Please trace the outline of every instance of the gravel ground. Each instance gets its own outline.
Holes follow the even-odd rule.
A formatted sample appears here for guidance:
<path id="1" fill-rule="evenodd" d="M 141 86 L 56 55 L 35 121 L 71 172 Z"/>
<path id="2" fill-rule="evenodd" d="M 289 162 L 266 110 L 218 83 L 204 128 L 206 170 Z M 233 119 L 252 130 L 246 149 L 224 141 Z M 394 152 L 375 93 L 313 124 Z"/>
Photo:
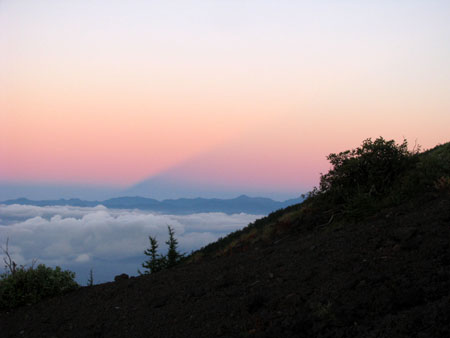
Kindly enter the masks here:
<path id="1" fill-rule="evenodd" d="M 404 206 L 384 211 L 362 222 L 346 224 L 339 223 L 309 230 L 298 222 L 287 235 L 267 243 L 258 243 L 226 257 L 208 258 L 196 263 L 186 264 L 152 275 L 82 288 L 72 293 L 8 312 L 0 312 L 0 337 L 196 337 L 390 337 L 450 337 L 450 199 L 442 196 L 431 198 L 417 206 Z"/>

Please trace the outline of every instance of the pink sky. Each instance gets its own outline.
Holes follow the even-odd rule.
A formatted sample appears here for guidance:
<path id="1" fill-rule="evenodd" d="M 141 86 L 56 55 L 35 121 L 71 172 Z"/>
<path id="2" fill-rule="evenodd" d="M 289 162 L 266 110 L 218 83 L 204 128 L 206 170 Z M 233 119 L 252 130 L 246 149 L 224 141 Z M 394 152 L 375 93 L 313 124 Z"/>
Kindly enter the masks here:
<path id="1" fill-rule="evenodd" d="M 449 141 L 450 129 L 450 24 L 445 14 L 450 12 L 447 1 L 369 2 L 349 1 L 339 5 L 332 1 L 294 3 L 289 1 L 194 1 L 154 2 L 76 1 L 6 1 L 0 3 L 0 173 L 0 181 L 15 182 L 86 183 L 128 186 L 147 178 L 169 172 L 187 181 L 236 186 L 261 186 L 275 190 L 300 189 L 317 184 L 319 173 L 327 170 L 326 154 L 358 146 L 364 138 L 381 136 L 400 141 L 405 137 L 414 145 L 415 140 L 426 148 Z"/>

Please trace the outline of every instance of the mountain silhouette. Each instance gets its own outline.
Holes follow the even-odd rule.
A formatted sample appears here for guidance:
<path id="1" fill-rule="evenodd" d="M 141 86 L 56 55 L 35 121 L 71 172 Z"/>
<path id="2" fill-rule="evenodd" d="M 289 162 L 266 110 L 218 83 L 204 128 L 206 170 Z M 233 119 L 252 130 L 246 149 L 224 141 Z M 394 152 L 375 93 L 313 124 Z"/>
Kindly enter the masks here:
<path id="1" fill-rule="evenodd" d="M 197 213 L 220 212 L 228 214 L 245 213 L 262 215 L 301 202 L 302 198 L 291 199 L 281 202 L 267 198 L 259 197 L 251 197 L 244 195 L 231 199 L 184 198 L 174 199 L 169 199 L 161 201 L 154 199 L 136 196 L 134 197 L 121 197 L 113 198 L 102 201 L 88 201 L 77 199 L 69 199 L 47 200 L 37 201 L 24 198 L 3 201 L 0 204 L 10 205 L 15 204 L 41 206 L 62 206 L 93 207 L 100 205 L 110 208 L 121 209 L 138 209 L 170 214 L 188 214 Z"/>

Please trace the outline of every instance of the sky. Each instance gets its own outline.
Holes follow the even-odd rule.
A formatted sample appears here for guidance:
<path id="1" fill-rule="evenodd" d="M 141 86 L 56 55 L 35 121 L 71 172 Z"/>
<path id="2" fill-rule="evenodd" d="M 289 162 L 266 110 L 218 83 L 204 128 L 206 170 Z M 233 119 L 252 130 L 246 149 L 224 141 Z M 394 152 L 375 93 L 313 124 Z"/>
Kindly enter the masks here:
<path id="1" fill-rule="evenodd" d="M 399 141 L 406 137 L 412 146 L 416 142 L 426 149 L 450 140 L 450 38 L 450 1 L 358 1 L 209 0 L 205 1 L 23 0 L 0 0 L 0 185 L 4 193 L 0 198 L 25 196 L 40 197 L 84 197 L 80 191 L 101 191 L 105 198 L 150 180 L 177 182 L 184 188 L 165 187 L 181 197 L 190 194 L 214 193 L 218 198 L 233 193 L 263 194 L 283 198 L 295 197 L 317 185 L 321 173 L 328 170 L 326 155 L 356 147 L 366 138 L 381 136 Z M 164 197 L 164 191 L 155 191 L 155 198 Z"/>

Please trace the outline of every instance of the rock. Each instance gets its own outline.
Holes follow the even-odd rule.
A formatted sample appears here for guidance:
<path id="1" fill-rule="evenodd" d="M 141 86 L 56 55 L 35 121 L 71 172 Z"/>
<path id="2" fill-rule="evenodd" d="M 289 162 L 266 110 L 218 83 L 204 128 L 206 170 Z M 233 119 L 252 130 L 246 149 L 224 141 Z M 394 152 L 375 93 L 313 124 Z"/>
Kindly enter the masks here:
<path id="1" fill-rule="evenodd" d="M 129 276 L 127 274 L 123 273 L 123 274 L 118 275 L 114 277 L 114 281 L 116 282 L 129 279 Z"/>

